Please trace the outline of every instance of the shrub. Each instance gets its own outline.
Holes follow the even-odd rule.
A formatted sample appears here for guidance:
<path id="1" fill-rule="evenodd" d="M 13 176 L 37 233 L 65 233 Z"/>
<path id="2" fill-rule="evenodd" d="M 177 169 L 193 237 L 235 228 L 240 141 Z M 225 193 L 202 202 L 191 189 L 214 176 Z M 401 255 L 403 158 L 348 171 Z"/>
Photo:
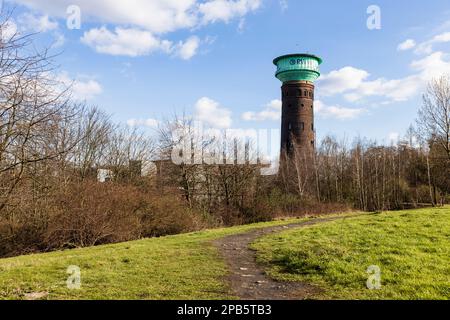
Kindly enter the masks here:
<path id="1" fill-rule="evenodd" d="M 55 214 L 51 217 L 46 235 L 46 242 L 49 248 L 82 247 L 131 240 L 140 237 L 140 223 L 138 214 L 145 206 L 145 200 L 137 188 L 132 186 L 125 186 L 109 183 L 98 183 L 94 181 L 79 182 L 70 184 L 55 197 Z"/>
<path id="2" fill-rule="evenodd" d="M 185 202 L 179 197 L 175 191 L 170 194 L 162 195 L 151 197 L 151 199 L 140 212 L 141 234 L 145 237 L 155 237 L 176 234 L 198 230 L 204 228 L 207 224 L 201 213 L 194 209 L 189 208 Z"/>

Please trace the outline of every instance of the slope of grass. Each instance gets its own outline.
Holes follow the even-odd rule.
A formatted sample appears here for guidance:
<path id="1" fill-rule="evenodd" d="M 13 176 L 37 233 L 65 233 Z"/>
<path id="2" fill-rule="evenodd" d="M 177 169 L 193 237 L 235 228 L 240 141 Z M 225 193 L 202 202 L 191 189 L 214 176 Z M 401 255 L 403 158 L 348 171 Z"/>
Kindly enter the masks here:
<path id="1" fill-rule="evenodd" d="M 21 299 L 31 293 L 44 293 L 45 299 L 228 299 L 233 298 L 229 293 L 227 285 L 223 278 L 227 272 L 225 263 L 221 260 L 217 251 L 211 244 L 212 240 L 231 234 L 248 231 L 253 229 L 302 221 L 296 218 L 291 220 L 279 221 L 223 229 L 211 230 L 188 234 L 143 240 L 111 245 L 24 256 L 0 260 L 0 299 Z M 78 266 L 81 271 L 81 289 L 71 290 L 67 288 L 66 281 L 69 276 L 67 269 L 71 265 Z"/>
<path id="2" fill-rule="evenodd" d="M 450 207 L 379 213 L 330 222 L 268 236 L 260 239 L 252 245 L 258 252 L 258 260 L 269 265 L 269 274 L 274 278 L 293 281 L 304 281 L 314 284 L 323 289 L 318 298 L 353 299 L 450 299 Z M 367 270 L 369 266 L 378 266 L 381 271 L 381 289 L 370 290 L 366 287 L 369 276 Z"/>

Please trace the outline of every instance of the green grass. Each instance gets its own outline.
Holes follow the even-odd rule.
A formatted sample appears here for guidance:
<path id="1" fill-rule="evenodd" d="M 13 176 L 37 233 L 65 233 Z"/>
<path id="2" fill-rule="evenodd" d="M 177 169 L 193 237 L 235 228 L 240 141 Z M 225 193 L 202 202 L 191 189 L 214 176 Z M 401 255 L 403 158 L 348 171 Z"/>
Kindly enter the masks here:
<path id="1" fill-rule="evenodd" d="M 46 299 L 233 299 L 223 278 L 227 273 L 226 265 L 220 258 L 218 252 L 211 244 L 212 240 L 228 235 L 258 228 L 301 221 L 299 219 L 287 220 L 222 229 L 210 230 L 188 234 L 142 240 L 118 244 L 9 258 L 0 260 L 0 299 L 22 299 L 28 293 L 48 292 Z M 81 290 L 69 290 L 66 285 L 67 269 L 71 264 L 81 268 Z"/>
<path id="2" fill-rule="evenodd" d="M 258 251 L 259 260 L 268 265 L 270 275 L 278 279 L 309 282 L 323 289 L 316 298 L 358 299 L 450 299 L 450 207 L 442 208 L 382 213 L 359 216 L 285 232 L 263 238 L 253 245 Z M 135 241 L 125 243 L 4 259 L 0 259 L 0 299 L 22 299 L 28 293 L 49 292 L 45 299 L 233 299 L 226 282 L 227 268 L 210 241 L 218 238 L 259 228 L 302 221 L 296 219 L 221 229 L 211 230 L 181 235 Z M 80 290 L 69 290 L 66 285 L 66 270 L 69 265 L 80 266 L 82 286 Z M 366 289 L 367 269 L 371 265 L 378 265 L 381 269 L 381 290 L 370 290 Z"/>
<path id="3" fill-rule="evenodd" d="M 330 299 L 450 299 L 450 207 L 437 208 L 364 215 L 288 231 L 260 239 L 252 245 L 258 252 L 258 260 L 268 265 L 269 275 L 277 279 L 293 281 L 304 281 L 315 285 L 321 289 L 316 298 Z M 381 272 L 381 288 L 377 290 L 368 290 L 366 285 L 368 277 L 367 268 L 372 265 L 380 266 Z"/>

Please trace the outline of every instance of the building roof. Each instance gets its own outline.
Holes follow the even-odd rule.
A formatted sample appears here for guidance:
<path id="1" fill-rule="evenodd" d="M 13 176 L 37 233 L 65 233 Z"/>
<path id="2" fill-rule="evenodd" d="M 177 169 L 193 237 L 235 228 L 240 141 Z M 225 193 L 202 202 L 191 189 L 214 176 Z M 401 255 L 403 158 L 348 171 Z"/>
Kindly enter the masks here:
<path id="1" fill-rule="evenodd" d="M 276 66 L 278 62 L 278 61 L 285 58 L 297 57 L 301 56 L 302 57 L 307 57 L 311 58 L 316 59 L 320 62 L 318 63 L 321 64 L 323 60 L 319 57 L 315 55 L 306 53 L 299 53 L 295 54 L 289 54 L 280 56 L 274 59 L 273 62 Z"/>

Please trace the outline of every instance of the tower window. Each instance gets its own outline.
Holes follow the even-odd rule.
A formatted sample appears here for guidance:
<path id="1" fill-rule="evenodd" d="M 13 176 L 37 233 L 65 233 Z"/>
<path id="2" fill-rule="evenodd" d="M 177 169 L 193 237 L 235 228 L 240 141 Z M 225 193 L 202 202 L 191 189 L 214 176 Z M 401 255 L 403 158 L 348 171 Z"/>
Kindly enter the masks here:
<path id="1" fill-rule="evenodd" d="M 311 124 L 311 130 L 314 131 L 314 124 Z"/>
<path id="2" fill-rule="evenodd" d="M 304 122 L 301 122 L 300 125 L 300 129 L 303 130 L 304 130 Z"/>
<path id="3" fill-rule="evenodd" d="M 311 145 L 313 148 L 315 144 L 314 141 L 311 141 Z"/>
<path id="4" fill-rule="evenodd" d="M 304 106 L 304 104 L 301 104 L 302 109 Z"/>
<path id="5" fill-rule="evenodd" d="M 288 129 L 291 130 L 292 130 L 292 125 L 290 122 L 288 125 Z"/>
<path id="6" fill-rule="evenodd" d="M 310 90 L 309 95 L 309 97 L 312 98 L 312 92 Z"/>
<path id="7" fill-rule="evenodd" d="M 313 105 L 311 105 L 311 109 L 313 109 Z"/>
<path id="8" fill-rule="evenodd" d="M 288 154 L 292 152 L 293 146 L 292 142 L 290 138 L 289 137 L 286 141 L 286 145 L 287 151 Z"/>
<path id="9" fill-rule="evenodd" d="M 297 93 L 298 96 L 301 97 L 301 90 L 298 90 Z"/>
<path id="10" fill-rule="evenodd" d="M 307 97 L 308 95 L 308 93 L 305 89 L 304 94 L 304 96 Z"/>

